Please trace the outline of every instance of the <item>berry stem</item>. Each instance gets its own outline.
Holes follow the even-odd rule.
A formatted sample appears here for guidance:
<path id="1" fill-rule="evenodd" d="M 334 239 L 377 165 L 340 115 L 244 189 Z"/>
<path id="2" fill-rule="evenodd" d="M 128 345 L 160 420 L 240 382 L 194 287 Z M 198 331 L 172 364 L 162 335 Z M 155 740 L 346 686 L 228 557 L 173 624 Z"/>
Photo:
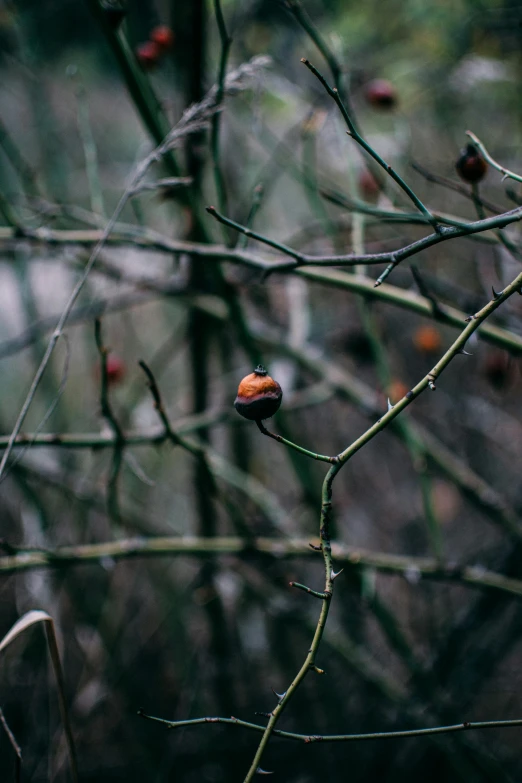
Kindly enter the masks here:
<path id="1" fill-rule="evenodd" d="M 335 456 L 328 456 L 315 453 L 297 445 L 283 437 L 270 431 L 266 428 L 261 420 L 257 420 L 256 423 L 261 433 L 297 451 L 298 452 L 316 460 L 326 462 L 332 464 L 336 464 L 339 459 Z"/>

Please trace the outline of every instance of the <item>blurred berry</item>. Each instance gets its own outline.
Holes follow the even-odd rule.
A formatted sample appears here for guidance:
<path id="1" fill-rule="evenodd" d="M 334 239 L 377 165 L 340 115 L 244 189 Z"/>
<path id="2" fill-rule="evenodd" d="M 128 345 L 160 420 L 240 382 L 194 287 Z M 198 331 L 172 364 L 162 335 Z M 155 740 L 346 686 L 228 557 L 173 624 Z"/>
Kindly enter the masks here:
<path id="1" fill-rule="evenodd" d="M 466 182 L 472 184 L 476 183 L 483 179 L 487 171 L 488 165 L 476 146 L 472 144 L 468 144 L 462 152 L 455 165 L 458 175 Z"/>
<path id="2" fill-rule="evenodd" d="M 419 351 L 426 354 L 435 354 L 441 349 L 442 341 L 440 333 L 437 328 L 431 325 L 418 327 L 414 334 L 413 339 L 414 344 Z"/>
<path id="3" fill-rule="evenodd" d="M 150 35 L 150 40 L 157 45 L 162 52 L 169 50 L 172 46 L 174 41 L 174 34 L 170 27 L 163 25 L 159 25 L 153 29 Z"/>
<path id="4" fill-rule="evenodd" d="M 154 41 L 147 41 L 137 46 L 135 52 L 139 63 L 144 70 L 151 70 L 155 68 L 159 61 L 161 52 L 159 47 Z"/>
<path id="5" fill-rule="evenodd" d="M 368 169 L 364 169 L 360 174 L 358 180 L 359 188 L 364 198 L 368 201 L 375 201 L 381 192 L 381 187 L 373 175 Z"/>
<path id="6" fill-rule="evenodd" d="M 377 108 L 386 109 L 391 109 L 395 107 L 397 102 L 397 94 L 394 85 L 387 80 L 381 79 L 376 79 L 369 82 L 365 88 L 365 97 L 368 103 Z"/>
<path id="7" fill-rule="evenodd" d="M 126 374 L 126 367 L 123 360 L 115 354 L 109 354 L 107 358 L 106 366 L 108 385 L 115 385 L 120 383 L 124 378 Z"/>
<path id="8" fill-rule="evenodd" d="M 510 356 L 507 352 L 501 350 L 489 353 L 484 362 L 483 367 L 483 374 L 491 385 L 497 390 L 504 390 L 511 384 L 515 377 L 515 368 L 512 360 Z"/>

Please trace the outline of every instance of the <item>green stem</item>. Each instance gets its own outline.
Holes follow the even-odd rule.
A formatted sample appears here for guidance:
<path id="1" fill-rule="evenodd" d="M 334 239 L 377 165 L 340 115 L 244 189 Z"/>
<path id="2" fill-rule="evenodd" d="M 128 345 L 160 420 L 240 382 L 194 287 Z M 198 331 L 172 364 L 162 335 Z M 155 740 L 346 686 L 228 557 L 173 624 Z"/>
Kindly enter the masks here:
<path id="1" fill-rule="evenodd" d="M 266 429 L 262 421 L 255 421 L 261 433 L 289 447 L 302 454 L 319 461 L 327 462 L 333 464 L 337 463 L 337 457 L 334 457 L 318 454 L 299 446 L 277 434 L 273 433 Z"/>
<path id="2" fill-rule="evenodd" d="M 486 161 L 494 168 L 498 171 L 503 174 L 504 178 L 509 178 L 522 183 L 522 175 L 517 174 L 504 167 L 492 158 L 483 144 L 473 132 L 467 130 L 466 134 L 479 149 Z"/>
<path id="3" fill-rule="evenodd" d="M 472 722 L 466 722 L 445 726 L 399 731 L 358 734 L 325 735 L 309 734 L 302 734 L 274 729 L 271 733 L 284 739 L 292 740 L 310 744 L 316 742 L 337 742 L 366 741 L 415 737 L 484 729 L 513 728 L 522 726 L 522 719 L 514 719 L 512 720 L 503 720 Z M 178 721 L 172 721 L 147 715 L 140 711 L 139 715 L 146 719 L 161 723 L 171 729 L 182 728 L 205 724 L 222 724 L 240 727 L 257 732 L 267 731 L 263 726 L 235 718 L 209 717 Z"/>
<path id="4" fill-rule="evenodd" d="M 261 760 L 270 738 L 283 712 L 297 689 L 310 671 L 315 671 L 318 675 L 324 672 L 316 666 L 315 661 L 325 628 L 333 593 L 335 575 L 332 569 L 332 557 L 330 535 L 330 522 L 332 514 L 332 484 L 335 477 L 340 468 L 340 464 L 334 464 L 329 470 L 323 482 L 322 499 L 319 534 L 325 569 L 325 584 L 321 610 L 311 645 L 307 655 L 298 673 L 272 712 L 249 770 L 243 783 L 251 783 L 260 766 Z"/>

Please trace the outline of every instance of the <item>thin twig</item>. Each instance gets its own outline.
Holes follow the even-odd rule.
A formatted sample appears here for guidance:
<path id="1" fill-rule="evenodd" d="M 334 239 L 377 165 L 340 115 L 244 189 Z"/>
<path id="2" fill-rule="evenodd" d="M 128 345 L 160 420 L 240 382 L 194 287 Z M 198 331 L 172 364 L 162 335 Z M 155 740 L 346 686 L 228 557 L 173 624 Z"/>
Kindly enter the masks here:
<path id="1" fill-rule="evenodd" d="M 395 267 L 404 260 L 428 248 L 448 240 L 468 236 L 506 226 L 522 219 L 522 208 L 518 207 L 505 213 L 459 226 L 439 226 L 440 231 L 422 238 L 396 250 L 382 253 L 365 254 L 313 255 L 302 253 L 270 238 L 249 229 L 219 213 L 212 205 L 205 209 L 219 222 L 231 227 L 247 236 L 271 247 L 292 258 L 293 262 L 276 261 L 272 264 L 266 273 L 286 271 L 307 265 L 318 266 L 344 266 L 373 265 L 386 263 L 390 264 L 374 283 L 375 288 L 381 285 Z"/>
<path id="2" fill-rule="evenodd" d="M 218 201 L 221 209 L 226 211 L 228 203 L 226 185 L 223 170 L 220 159 L 220 129 L 221 113 L 215 113 L 212 119 L 211 130 L 211 149 L 215 183 Z M 220 0 L 214 0 L 214 6 L 219 34 L 221 43 L 221 51 L 217 83 L 216 105 L 221 106 L 224 96 L 224 83 L 228 58 L 232 41 L 227 31 Z"/>
<path id="3" fill-rule="evenodd" d="M 100 406 L 102 415 L 107 422 L 113 434 L 114 446 L 112 465 L 108 481 L 107 496 L 108 508 L 111 516 L 117 521 L 121 520 L 118 496 L 118 482 L 122 464 L 125 441 L 123 431 L 113 411 L 109 397 L 109 378 L 107 366 L 107 362 L 109 351 L 103 344 L 101 325 L 101 319 L 95 318 L 95 341 L 100 357 Z"/>
<path id="4" fill-rule="evenodd" d="M 474 133 L 470 131 L 466 131 L 466 134 L 479 149 L 486 161 L 494 168 L 502 174 L 504 179 L 509 178 L 522 183 L 522 176 L 506 168 L 493 159 L 483 144 Z"/>
<path id="5" fill-rule="evenodd" d="M 336 87 L 332 88 L 318 70 L 305 57 L 300 60 L 313 74 L 320 82 L 326 91 L 334 100 L 339 108 L 348 128 L 348 135 L 367 152 L 386 173 L 395 181 L 421 213 L 425 216 L 426 220 L 432 225 L 437 234 L 440 230 L 440 226 L 430 211 L 396 171 L 387 163 L 361 135 L 357 129 L 347 108 L 344 104 L 338 89 Z"/>
<path id="6" fill-rule="evenodd" d="M 415 737 L 483 729 L 513 728 L 522 726 L 522 718 L 512 720 L 504 720 L 473 722 L 466 722 L 445 726 L 389 732 L 379 732 L 363 734 L 327 735 L 301 734 L 274 729 L 271 732 L 276 736 L 286 739 L 303 742 L 309 744 L 316 742 L 337 742 L 366 741 Z M 265 727 L 236 718 L 208 717 L 178 721 L 172 721 L 148 715 L 141 710 L 137 714 L 143 718 L 161 723 L 171 729 L 184 728 L 190 726 L 205 724 L 223 724 L 232 725 L 259 732 L 266 731 Z M 246 777 L 245 783 L 251 779 Z"/>
<path id="7" fill-rule="evenodd" d="M 468 186 L 432 172 L 416 162 L 412 162 L 412 168 L 424 177 L 429 182 L 434 183 L 458 193 L 469 199 L 473 197 Z M 493 203 L 481 196 L 480 200 L 483 207 L 495 214 L 501 214 L 504 210 L 498 205 Z"/>
<path id="8" fill-rule="evenodd" d="M 304 455 L 312 458 L 316 460 L 334 464 L 338 461 L 336 457 L 323 455 L 313 452 L 297 445 L 283 437 L 268 430 L 264 425 L 262 421 L 255 421 L 261 433 L 283 444 Z"/>

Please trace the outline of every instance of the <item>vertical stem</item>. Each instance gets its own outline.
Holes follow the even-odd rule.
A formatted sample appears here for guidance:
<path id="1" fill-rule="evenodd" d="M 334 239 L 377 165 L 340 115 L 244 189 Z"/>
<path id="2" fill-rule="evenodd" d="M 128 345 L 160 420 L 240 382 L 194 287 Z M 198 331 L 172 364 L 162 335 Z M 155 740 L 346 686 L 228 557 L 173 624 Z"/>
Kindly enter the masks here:
<path id="1" fill-rule="evenodd" d="M 288 703 L 308 673 L 312 670 L 319 674 L 324 672 L 316 666 L 315 660 L 322 638 L 328 615 L 333 592 L 334 578 L 332 571 L 331 532 L 332 504 L 332 488 L 333 480 L 342 466 L 338 462 L 330 468 L 323 482 L 319 533 L 325 569 L 325 580 L 324 595 L 320 613 L 311 645 L 307 655 L 298 673 L 272 712 L 249 770 L 243 783 L 251 783 L 259 768 L 264 753 L 273 731 Z"/>

